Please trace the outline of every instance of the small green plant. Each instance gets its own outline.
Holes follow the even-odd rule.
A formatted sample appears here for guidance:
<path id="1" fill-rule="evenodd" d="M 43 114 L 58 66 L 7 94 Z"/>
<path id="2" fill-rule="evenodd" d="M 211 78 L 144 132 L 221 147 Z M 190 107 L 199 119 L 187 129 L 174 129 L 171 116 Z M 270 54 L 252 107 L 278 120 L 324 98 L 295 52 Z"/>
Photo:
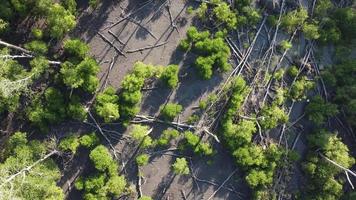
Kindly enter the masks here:
<path id="1" fill-rule="evenodd" d="M 186 175 L 190 173 L 190 172 L 187 161 L 185 158 L 177 158 L 173 165 L 172 166 L 174 173 L 180 175 Z"/>
<path id="2" fill-rule="evenodd" d="M 186 11 L 188 15 L 189 13 L 189 15 L 193 13 L 194 13 L 194 8 L 191 6 L 189 6 Z"/>
<path id="3" fill-rule="evenodd" d="M 168 86 L 170 88 L 175 88 L 178 84 L 178 75 L 179 69 L 178 65 L 168 65 L 161 74 L 160 78 L 164 84 Z"/>
<path id="4" fill-rule="evenodd" d="M 193 149 L 194 153 L 201 155 L 205 155 L 208 156 L 213 154 L 213 150 L 210 144 L 209 143 L 200 141 L 200 137 L 189 131 L 184 132 L 184 136 L 186 143 L 189 148 Z"/>
<path id="5" fill-rule="evenodd" d="M 25 43 L 25 48 L 37 54 L 42 55 L 46 54 L 48 52 L 48 48 L 45 42 L 37 40 L 35 40 L 30 42 L 26 44 Z"/>
<path id="6" fill-rule="evenodd" d="M 40 40 L 41 38 L 42 40 L 43 34 L 42 30 L 37 28 L 33 28 L 31 31 L 32 35 L 37 39 Z"/>
<path id="7" fill-rule="evenodd" d="M 140 154 L 140 155 L 136 157 L 136 162 L 138 166 L 144 166 L 148 164 L 149 159 L 149 155 L 147 154 Z"/>
<path id="8" fill-rule="evenodd" d="M 283 50 L 287 50 L 291 48 L 292 48 L 292 43 L 286 40 L 282 40 L 280 44 L 281 49 Z"/>
<path id="9" fill-rule="evenodd" d="M 136 124 L 134 125 L 133 125 L 130 133 L 131 137 L 137 142 L 139 142 L 142 148 L 147 148 L 153 145 L 153 141 L 151 137 L 148 135 L 150 132 L 149 128 L 148 126 L 138 125 L 140 124 Z"/>
<path id="10" fill-rule="evenodd" d="M 75 154 L 77 150 L 77 149 L 80 145 L 79 139 L 78 136 L 74 135 L 70 135 L 62 139 L 59 144 L 59 149 L 63 151 L 69 151 L 73 154 Z"/>
<path id="11" fill-rule="evenodd" d="M 298 75 L 299 71 L 299 69 L 295 66 L 291 66 L 288 68 L 288 72 L 287 70 L 288 75 L 292 77 L 293 78 L 294 78 Z"/>
<path id="12" fill-rule="evenodd" d="M 98 94 L 95 105 L 95 109 L 97 114 L 104 119 L 105 122 L 111 122 L 119 118 L 119 108 L 118 101 L 119 97 L 116 94 L 116 90 L 112 87 L 107 87 L 103 92 Z"/>
<path id="13" fill-rule="evenodd" d="M 171 129 L 166 129 L 168 130 L 164 130 L 162 134 L 157 141 L 157 145 L 162 146 L 167 146 L 169 144 L 170 140 L 177 138 L 179 136 L 179 132 L 177 130 Z"/>
<path id="14" fill-rule="evenodd" d="M 86 134 L 82 136 L 81 136 L 79 140 L 80 144 L 81 145 L 85 147 L 90 149 L 94 147 L 100 143 L 100 141 L 97 135 L 93 132 L 92 133 Z"/>
<path id="15" fill-rule="evenodd" d="M 163 119 L 167 120 L 168 121 L 172 121 L 178 114 L 182 112 L 182 106 L 178 104 L 173 103 L 169 103 L 160 108 L 160 113 Z"/>

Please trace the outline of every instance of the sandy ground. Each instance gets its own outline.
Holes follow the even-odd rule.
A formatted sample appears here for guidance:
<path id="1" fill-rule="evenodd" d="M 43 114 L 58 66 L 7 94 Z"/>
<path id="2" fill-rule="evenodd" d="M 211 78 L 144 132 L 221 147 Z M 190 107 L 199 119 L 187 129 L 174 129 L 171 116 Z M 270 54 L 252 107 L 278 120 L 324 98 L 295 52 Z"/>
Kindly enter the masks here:
<path id="1" fill-rule="evenodd" d="M 168 102 L 174 102 L 180 104 L 185 108 L 179 117 L 179 121 L 184 121 L 195 111 L 200 100 L 216 89 L 226 76 L 216 72 L 210 80 L 201 80 L 192 66 L 194 55 L 181 53 L 177 48 L 179 41 L 184 38 L 188 27 L 193 23 L 192 15 L 188 15 L 185 11 L 188 6 L 196 7 L 197 4 L 182 0 L 169 1 L 161 0 L 148 1 L 134 0 L 125 0 L 121 1 L 106 1 L 95 11 L 87 10 L 79 16 L 78 27 L 71 36 L 79 37 L 89 43 L 92 55 L 100 62 L 101 70 L 99 75 L 103 84 L 107 73 L 113 60 L 115 60 L 108 79 L 108 84 L 118 89 L 123 78 L 132 68 L 133 64 L 137 61 L 159 65 L 177 64 L 180 68 L 178 86 L 174 91 L 167 89 L 158 83 L 153 86 L 157 89 L 144 91 L 140 114 L 157 116 L 160 106 Z M 160 154 L 152 156 L 149 164 L 140 169 L 143 175 L 142 193 L 156 199 L 183 199 L 182 194 L 183 192 L 189 200 L 202 199 L 208 199 L 218 187 L 202 182 L 194 182 L 190 176 L 176 176 L 172 173 L 171 166 L 177 155 L 191 157 L 193 173 L 200 179 L 211 181 L 219 185 L 237 168 L 229 153 L 222 145 L 213 142 L 214 148 L 217 152 L 215 156 L 208 158 L 196 156 L 189 152 L 173 152 L 169 155 Z M 124 173 L 130 184 L 135 185 L 137 180 L 137 169 L 133 159 L 137 154 L 137 144 L 126 137 L 116 136 L 111 139 L 120 155 L 120 162 L 125 164 Z M 232 192 L 225 188 L 221 188 L 212 199 L 251 199 L 251 193 L 243 181 L 243 175 L 238 171 L 224 186 L 239 193 Z M 303 156 L 306 151 L 306 136 L 310 131 L 310 125 L 305 120 L 301 120 L 299 124 L 304 126 L 303 133 L 294 148 Z M 258 61 L 253 59 L 260 55 L 267 44 L 265 33 L 257 39 L 256 46 L 249 61 L 254 67 Z M 302 174 L 297 163 L 292 180 L 287 184 L 290 191 L 297 189 L 303 184 Z M 297 42 L 287 55 L 292 59 L 296 57 L 302 57 L 305 49 L 304 39 L 299 37 Z M 123 52 L 145 47 L 166 43 L 157 48 L 121 55 L 110 45 L 102 39 L 98 32 L 105 36 L 115 46 Z M 295 104 L 290 117 L 291 123 L 302 115 L 306 102 L 300 102 Z M 153 128 L 152 137 L 157 138 L 167 126 L 160 124 L 148 124 Z M 288 132 L 288 140 L 292 143 L 297 135 L 300 125 Z M 118 125 L 105 126 L 125 135 L 129 132 Z M 74 189 L 69 195 L 68 199 L 78 199 L 81 197 Z M 173 22 L 177 25 L 177 30 L 171 27 L 171 20 L 166 5 L 170 5 L 170 10 Z M 112 24 L 126 17 L 131 17 L 109 29 Z M 287 38 L 286 34 L 278 34 L 277 42 Z M 281 66 L 287 67 L 291 64 L 284 61 Z M 322 65 L 327 65 L 330 61 L 325 59 Z M 323 55 L 327 57 L 329 52 L 324 51 Z M 174 141 L 172 147 L 177 146 Z M 84 157 L 84 164 L 88 161 Z M 277 54 L 276 60 L 281 55 Z M 245 34 L 240 36 L 246 38 Z M 232 62 L 234 67 L 237 64 Z"/>
<path id="2" fill-rule="evenodd" d="M 92 50 L 91 54 L 101 63 L 101 71 L 99 75 L 103 81 L 113 59 L 117 54 L 116 50 L 101 38 L 99 31 L 123 52 L 157 44 L 167 43 L 159 47 L 134 53 L 125 53 L 125 56 L 119 55 L 114 64 L 107 83 L 119 89 L 123 78 L 132 68 L 133 64 L 137 61 L 159 65 L 177 64 L 180 68 L 180 82 L 178 87 L 173 91 L 157 84 L 158 89 L 144 91 L 140 114 L 157 115 L 159 111 L 159 107 L 167 102 L 173 102 L 181 104 L 185 109 L 179 117 L 183 122 L 193 113 L 200 100 L 215 89 L 223 79 L 223 75 L 216 73 L 211 80 L 201 80 L 192 66 L 194 55 L 187 55 L 177 50 L 178 42 L 185 37 L 187 28 L 192 24 L 192 17 L 184 11 L 189 5 L 198 6 L 181 0 L 168 2 L 164 1 L 150 1 L 145 5 L 145 1 L 135 0 L 126 0 L 121 2 L 105 1 L 95 12 L 87 11 L 80 16 L 78 27 L 74 32 L 73 36 L 79 37 L 88 42 Z M 182 199 L 182 191 L 186 194 L 187 199 L 206 199 L 219 187 L 200 182 L 196 184 L 190 176 L 176 176 L 172 173 L 171 166 L 176 157 L 171 155 L 156 155 L 151 157 L 150 163 L 141 169 L 144 177 L 142 188 L 143 194 L 151 196 L 155 199 Z M 228 152 L 219 145 L 213 144 L 217 154 L 211 158 L 204 158 L 188 153 L 181 156 L 192 156 L 193 171 L 198 178 L 214 182 L 219 185 L 235 170 L 235 166 Z M 131 185 L 136 185 L 137 172 L 133 157 L 137 154 L 137 144 L 126 138 L 116 138 L 111 138 L 116 144 L 116 148 L 120 153 L 121 162 L 126 164 L 124 173 Z M 243 194 L 247 189 L 238 173 L 236 173 L 224 186 L 237 191 L 242 194 L 235 194 L 222 187 L 213 199 L 231 199 L 246 198 L 249 194 Z M 157 124 L 150 124 L 154 129 L 151 137 L 157 138 L 167 126 Z M 106 29 L 113 23 L 130 14 L 130 20 L 125 20 L 112 28 Z M 166 5 L 170 5 L 172 20 L 176 23 L 178 31 L 172 28 L 169 14 Z M 78 199 L 80 195 L 74 191 L 69 194 L 69 199 Z M 111 35 L 108 30 L 115 34 L 116 38 Z M 118 129 L 114 124 L 111 128 Z M 136 21 L 143 26 L 137 25 Z"/>

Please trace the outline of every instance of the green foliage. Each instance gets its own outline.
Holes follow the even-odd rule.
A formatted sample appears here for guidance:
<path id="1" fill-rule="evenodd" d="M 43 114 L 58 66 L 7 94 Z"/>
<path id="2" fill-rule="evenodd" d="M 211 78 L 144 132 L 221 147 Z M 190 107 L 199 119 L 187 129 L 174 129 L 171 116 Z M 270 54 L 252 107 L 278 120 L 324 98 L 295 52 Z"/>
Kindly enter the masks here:
<path id="1" fill-rule="evenodd" d="M 293 78 L 294 78 L 298 75 L 299 71 L 299 70 L 296 66 L 292 66 L 290 67 L 289 67 L 287 71 L 288 75 L 292 77 Z"/>
<path id="2" fill-rule="evenodd" d="M 306 192 L 308 197 L 312 199 L 340 199 L 343 192 L 342 189 L 342 182 L 334 177 L 343 171 L 343 170 L 330 163 L 326 161 L 326 159 L 318 156 L 314 153 L 317 151 L 324 156 L 332 160 L 342 166 L 346 168 L 350 167 L 355 163 L 355 159 L 351 156 L 350 156 L 348 148 L 336 135 L 324 130 L 321 130 L 314 133 L 309 136 L 308 140 L 311 145 L 311 148 L 307 156 L 307 161 L 303 165 L 303 169 L 309 178 L 309 183 Z"/>
<path id="3" fill-rule="evenodd" d="M 179 136 L 179 132 L 177 130 L 173 129 L 166 129 L 168 130 L 164 130 L 162 134 L 157 141 L 157 145 L 162 146 L 167 146 L 169 144 L 170 140 L 177 138 Z"/>
<path id="4" fill-rule="evenodd" d="M 147 196 L 143 196 L 138 199 L 139 200 L 152 200 L 152 198 Z"/>
<path id="5" fill-rule="evenodd" d="M 198 54 L 198 57 L 195 62 L 195 66 L 197 69 L 200 76 L 205 79 L 210 79 L 213 73 L 213 68 L 218 68 L 222 71 L 227 71 L 232 67 L 228 62 L 230 55 L 230 50 L 228 46 L 224 41 L 224 32 L 217 32 L 214 37 L 210 37 L 210 33 L 207 31 L 200 32 L 193 26 L 187 30 L 187 39 L 182 40 L 180 46 L 184 50 L 188 50 L 190 46 L 194 53 Z"/>
<path id="6" fill-rule="evenodd" d="M 96 147 L 90 152 L 89 156 L 95 167 L 98 171 L 103 172 L 108 172 L 111 174 L 115 173 L 117 171 L 118 167 L 116 163 L 113 159 L 110 153 L 106 147 L 102 145 L 100 145 Z"/>
<path id="7" fill-rule="evenodd" d="M 168 65 L 161 74 L 160 77 L 160 78 L 164 84 L 165 85 L 166 85 L 170 88 L 175 88 L 177 85 L 179 80 L 178 79 L 178 75 L 179 69 L 178 65 Z"/>
<path id="8" fill-rule="evenodd" d="M 9 26 L 9 23 L 6 21 L 0 18 L 0 34 L 1 34 L 7 31 Z"/>
<path id="9" fill-rule="evenodd" d="M 81 88 L 86 91 L 89 92 L 93 93 L 96 89 L 99 82 L 96 76 L 96 75 L 99 71 L 99 67 L 97 62 L 92 58 L 86 57 L 86 58 L 76 65 L 68 61 L 64 62 L 61 66 L 60 74 L 61 73 L 62 74 L 63 82 L 68 86 L 72 88 Z"/>
<path id="10" fill-rule="evenodd" d="M 224 141 L 231 152 L 237 164 L 246 174 L 245 180 L 251 188 L 254 189 L 255 197 L 258 193 L 259 196 L 270 196 L 265 194 L 262 189 L 272 184 L 275 169 L 280 160 L 283 151 L 276 145 L 272 143 L 267 146 L 267 148 L 264 148 L 252 142 L 252 138 L 257 129 L 255 121 L 251 121 L 242 119 L 235 123 L 235 118 L 241 105 L 245 98 L 249 89 L 246 85 L 246 83 L 242 78 L 238 77 L 231 84 L 229 88 L 231 91 L 231 97 L 229 102 L 227 105 L 227 110 L 224 115 L 221 126 L 221 134 Z M 276 111 L 274 110 L 280 111 L 276 103 L 270 107 L 265 109 L 268 116 L 266 116 L 266 128 L 275 124 L 283 120 L 284 112 L 277 115 L 270 113 Z"/>
<path id="11" fill-rule="evenodd" d="M 96 99 L 95 108 L 97 114 L 104 119 L 105 122 L 111 122 L 119 118 L 119 108 L 118 101 L 119 97 L 116 94 L 116 90 L 112 87 L 107 87 L 103 92 L 98 94 Z"/>
<path id="12" fill-rule="evenodd" d="M 76 10 L 77 4 L 76 0 L 63 0 L 62 3 L 65 8 L 72 14 L 74 15 L 76 14 Z"/>
<path id="13" fill-rule="evenodd" d="M 51 37 L 58 39 L 62 38 L 65 34 L 74 28 L 76 24 L 75 17 L 71 12 L 67 10 L 59 4 L 55 3 L 54 5 L 50 6 L 47 20 L 48 24 L 49 30 Z"/>
<path id="14" fill-rule="evenodd" d="M 319 32 L 319 28 L 316 24 L 310 23 L 305 23 L 304 25 L 303 23 L 302 30 L 303 32 L 305 37 L 310 40 L 315 40 L 319 38 L 320 36 Z"/>
<path id="15" fill-rule="evenodd" d="M 350 7 L 346 7 L 348 8 L 337 8 L 333 14 L 333 19 L 335 19 L 336 24 L 338 28 L 341 32 L 342 37 L 341 38 L 346 41 L 351 40 L 356 38 L 356 16 L 355 9 Z"/>
<path id="16" fill-rule="evenodd" d="M 66 112 L 65 108 L 66 108 L 63 96 L 60 91 L 52 87 L 48 87 L 44 93 L 44 97 L 41 101 L 41 98 L 37 99 L 35 99 L 32 105 L 28 110 L 28 117 L 29 121 L 39 128 L 40 128 L 41 131 L 47 132 L 48 128 L 48 125 L 60 122 L 61 121 L 65 118 L 66 114 Z"/>
<path id="17" fill-rule="evenodd" d="M 172 166 L 174 173 L 180 175 L 186 175 L 190 173 L 190 172 L 187 161 L 185 158 L 177 158 Z"/>
<path id="18" fill-rule="evenodd" d="M 228 108 L 225 114 L 226 118 L 232 118 L 236 113 L 239 109 L 243 102 L 246 94 L 247 94 L 248 90 L 246 83 L 244 79 L 240 77 L 236 77 L 232 82 L 230 88 L 232 93 L 228 105 L 229 103 Z"/>
<path id="19" fill-rule="evenodd" d="M 79 190 L 84 190 L 83 196 L 85 200 L 100 199 L 107 199 L 118 198 L 125 190 L 127 184 L 125 178 L 117 175 L 118 166 L 116 162 L 112 157 L 107 148 L 102 145 L 99 145 L 90 152 L 89 156 L 95 167 L 98 171 L 94 174 L 89 176 L 85 178 L 79 178 L 75 183 L 75 187 Z"/>
<path id="20" fill-rule="evenodd" d="M 310 81 L 309 82 L 305 76 L 302 76 L 298 81 L 297 79 L 291 88 L 289 94 L 290 98 L 295 101 L 299 101 L 305 98 L 306 96 L 306 92 L 314 87 L 314 83 Z"/>
<path id="21" fill-rule="evenodd" d="M 72 117 L 70 118 L 75 119 L 81 121 L 85 121 L 87 118 L 87 111 L 85 107 L 85 106 L 80 103 L 80 99 L 78 96 L 72 95 L 72 96 L 68 105 L 67 112 L 67 116 Z"/>
<path id="22" fill-rule="evenodd" d="M 172 121 L 178 114 L 182 112 L 182 106 L 178 104 L 172 103 L 167 103 L 165 106 L 161 107 L 160 112 L 160 116 L 161 114 L 162 118 L 168 121 Z"/>
<path id="23" fill-rule="evenodd" d="M 187 132 L 184 132 L 184 136 L 186 144 L 189 148 L 193 149 L 194 153 L 204 156 L 209 156 L 213 154 L 213 150 L 211 146 L 208 142 L 202 142 L 198 135 L 196 135 L 193 133 L 189 131 L 185 131 Z"/>
<path id="24" fill-rule="evenodd" d="M 60 179 L 61 175 L 59 170 L 55 163 L 50 157 L 39 162 L 29 170 L 25 171 L 19 175 L 14 177 L 10 182 L 4 183 L 1 187 L 1 199 L 64 199 L 64 194 L 61 188 L 57 186 L 56 182 Z M 51 152 L 48 153 L 49 148 L 53 147 L 53 144 L 46 142 L 34 140 L 28 141 L 26 137 L 26 133 L 16 132 L 9 139 L 6 145 L 7 154 L 3 157 L 3 161 L 0 162 L 0 175 L 4 180 L 29 166 L 35 164 L 39 159 L 44 158 L 46 154 L 50 155 Z"/>
<path id="25" fill-rule="evenodd" d="M 356 94 L 355 90 L 356 86 L 356 80 L 353 75 L 356 73 L 356 60 L 343 60 L 342 62 L 335 65 L 331 68 L 327 69 L 323 74 L 324 79 L 328 79 L 328 85 L 334 87 L 336 94 L 332 98 L 332 102 L 338 105 L 342 109 L 344 110 L 348 121 L 352 126 L 356 126 L 356 121 L 354 120 L 356 116 L 356 109 L 355 111 L 356 103 Z"/>
<path id="26" fill-rule="evenodd" d="M 135 141 L 140 142 L 140 147 L 145 148 L 147 148 L 153 145 L 153 143 L 152 138 L 148 135 L 150 132 L 150 131 L 148 126 L 138 125 L 140 124 L 135 124 L 134 126 L 133 124 L 130 134 L 131 136 Z"/>
<path id="27" fill-rule="evenodd" d="M 87 148 L 92 148 L 100 143 L 100 140 L 97 135 L 93 132 L 92 133 L 86 134 L 80 137 L 79 141 L 81 146 L 83 146 Z"/>
<path id="28" fill-rule="evenodd" d="M 136 157 L 136 162 L 138 166 L 144 166 L 148 164 L 149 159 L 149 155 L 147 154 L 140 154 L 140 155 Z"/>
<path id="29" fill-rule="evenodd" d="M 32 76 L 32 80 L 34 80 L 40 77 L 43 73 L 47 71 L 49 67 L 49 63 L 47 59 L 46 58 L 41 56 L 38 56 L 36 57 L 30 61 L 31 70 L 30 73 Z"/>
<path id="30" fill-rule="evenodd" d="M 308 17 L 308 13 L 306 9 L 302 8 L 300 9 L 291 11 L 284 15 L 281 20 L 281 26 L 285 29 L 286 29 L 288 33 L 292 33 L 295 29 L 303 25 L 303 24 L 306 20 Z"/>
<path id="31" fill-rule="evenodd" d="M 65 151 L 69 151 L 73 154 L 75 154 L 77 149 L 80 145 L 79 139 L 77 135 L 71 135 L 64 138 L 60 141 L 59 146 L 58 146 L 60 150 Z"/>
<path id="32" fill-rule="evenodd" d="M 216 2 L 218 2 L 216 6 L 214 7 L 213 12 L 216 18 L 218 23 L 224 23 L 230 29 L 236 29 L 237 23 L 237 21 L 236 14 L 232 11 L 227 3 L 219 0 L 216 0 Z"/>
<path id="33" fill-rule="evenodd" d="M 120 96 L 120 114 L 123 119 L 127 120 L 133 116 L 138 113 L 139 109 L 137 106 L 141 100 L 142 95 L 141 90 L 144 85 L 145 79 L 152 77 L 157 77 L 160 75 L 161 69 L 160 67 L 156 67 L 152 65 L 145 64 L 141 62 L 136 62 L 134 65 L 133 71 L 129 74 L 125 76 L 122 82 L 122 92 Z"/>
<path id="34" fill-rule="evenodd" d="M 43 35 L 43 33 L 41 29 L 37 28 L 33 28 L 31 31 L 31 35 L 32 34 L 34 38 L 39 40 L 42 39 Z"/>
<path id="35" fill-rule="evenodd" d="M 97 8 L 97 7 L 99 4 L 101 0 L 89 0 L 89 6 L 94 9 Z"/>
<path id="36" fill-rule="evenodd" d="M 189 6 L 186 11 L 187 15 L 188 13 L 189 15 L 194 13 L 194 8 L 191 6 Z"/>
<path id="37" fill-rule="evenodd" d="M 89 46 L 83 42 L 79 39 L 66 39 L 68 40 L 64 41 L 64 51 L 69 54 L 77 57 L 83 59 L 88 55 L 89 50 Z"/>
<path id="38" fill-rule="evenodd" d="M 289 49 L 292 48 L 292 43 L 286 40 L 282 40 L 280 44 L 281 49 L 284 51 Z"/>
<path id="39" fill-rule="evenodd" d="M 208 19 L 205 17 L 208 16 L 209 7 L 213 7 L 211 9 L 214 19 L 215 20 L 217 24 L 224 24 L 227 28 L 232 29 L 236 29 L 237 27 L 237 18 L 235 13 L 226 2 L 219 0 L 215 0 L 210 4 L 209 4 L 205 2 L 201 3 L 198 9 L 197 10 L 197 14 L 200 19 L 204 20 Z"/>
<path id="40" fill-rule="evenodd" d="M 262 129 L 266 129 L 265 130 L 274 128 L 278 126 L 278 124 L 285 123 L 288 121 L 288 116 L 284 111 L 283 109 L 276 105 L 271 105 L 273 106 L 266 106 L 262 108 L 261 113 L 261 120 L 259 120 Z"/>
<path id="41" fill-rule="evenodd" d="M 313 98 L 306 108 L 306 113 L 308 116 L 309 120 L 311 120 L 314 124 L 318 125 L 318 126 L 323 124 L 329 116 L 330 117 L 334 116 L 339 113 L 338 112 L 337 106 L 334 104 L 327 102 L 324 101 L 321 96 L 318 95 Z"/>
<path id="42" fill-rule="evenodd" d="M 36 54 L 43 55 L 47 53 L 48 49 L 47 44 L 42 41 L 35 40 L 31 42 L 30 42 L 26 44 L 25 43 L 25 48 L 35 53 Z"/>

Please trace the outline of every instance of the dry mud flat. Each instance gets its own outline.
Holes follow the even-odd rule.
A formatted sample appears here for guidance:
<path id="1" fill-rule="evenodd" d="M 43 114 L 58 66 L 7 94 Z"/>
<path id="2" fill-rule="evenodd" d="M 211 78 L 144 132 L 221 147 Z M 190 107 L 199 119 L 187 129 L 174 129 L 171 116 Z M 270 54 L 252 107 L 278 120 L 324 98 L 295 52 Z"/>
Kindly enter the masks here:
<path id="1" fill-rule="evenodd" d="M 156 1 L 125 0 L 120 2 L 106 1 L 94 12 L 85 12 L 80 16 L 78 28 L 74 31 L 73 35 L 79 37 L 88 42 L 92 49 L 91 53 L 100 62 L 101 68 L 100 77 L 103 85 L 107 84 L 119 89 L 123 77 L 129 72 L 136 61 L 158 65 L 178 64 L 180 68 L 180 85 L 173 91 L 159 85 L 151 86 L 157 89 L 145 91 L 140 114 L 157 116 L 160 106 L 168 102 L 180 103 L 185 109 L 179 117 L 180 121 L 185 121 L 195 110 L 200 100 L 213 91 L 222 82 L 223 77 L 217 73 L 211 80 L 201 80 L 191 66 L 195 58 L 189 54 L 185 54 L 176 49 L 180 40 L 185 38 L 187 29 L 192 23 L 192 16 L 186 13 L 186 7 L 199 5 L 181 0 L 175 1 L 168 1 L 164 0 Z M 178 153 L 174 152 L 152 156 L 149 164 L 141 169 L 144 177 L 142 183 L 142 193 L 155 199 L 207 199 L 215 192 L 213 199 L 246 199 L 246 194 L 241 194 L 248 189 L 243 185 L 242 181 L 228 152 L 218 144 L 213 144 L 217 154 L 209 160 L 198 156 L 191 157 L 192 168 L 197 180 L 193 181 L 190 175 L 182 176 L 174 176 L 171 167 Z M 125 163 L 125 176 L 132 185 L 136 185 L 137 177 L 137 170 L 133 159 L 137 145 L 124 137 L 112 137 L 112 142 L 116 144 L 115 148 L 120 154 L 120 162 Z M 148 124 L 153 128 L 152 137 L 157 138 L 167 126 L 159 124 Z M 234 171 L 233 175 L 224 183 L 224 187 L 219 187 Z M 113 124 L 110 129 L 118 130 Z M 124 135 L 129 133 L 126 129 Z M 194 155 L 181 155 L 185 157 Z M 146 47 L 155 47 L 146 49 Z M 142 48 L 146 50 L 137 50 Z"/>

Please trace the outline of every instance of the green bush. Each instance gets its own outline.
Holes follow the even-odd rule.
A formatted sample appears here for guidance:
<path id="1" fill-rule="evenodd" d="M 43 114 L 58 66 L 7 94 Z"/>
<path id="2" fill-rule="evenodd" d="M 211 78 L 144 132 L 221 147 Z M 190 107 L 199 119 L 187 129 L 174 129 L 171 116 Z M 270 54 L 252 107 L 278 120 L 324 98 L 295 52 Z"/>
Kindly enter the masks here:
<path id="1" fill-rule="evenodd" d="M 79 141 L 81 146 L 88 148 L 92 148 L 100 143 L 100 140 L 97 135 L 93 132 L 92 133 L 86 134 L 80 137 Z"/>
<path id="2" fill-rule="evenodd" d="M 299 70 L 296 66 L 292 66 L 290 67 L 289 67 L 287 71 L 288 75 L 292 77 L 293 78 L 294 78 L 298 75 L 299 71 Z"/>
<path id="3" fill-rule="evenodd" d="M 306 92 L 314 87 L 314 83 L 307 80 L 307 78 L 303 76 L 301 79 L 295 81 L 295 82 L 291 88 L 290 91 L 289 95 L 292 100 L 299 101 L 305 98 L 306 96 Z"/>
<path id="4" fill-rule="evenodd" d="M 227 71 L 231 69 L 231 65 L 227 62 L 230 56 L 230 49 L 224 41 L 224 37 L 226 32 L 220 31 L 216 33 L 214 37 L 210 37 L 210 33 L 207 31 L 199 32 L 196 28 L 192 26 L 187 31 L 187 38 L 181 41 L 180 47 L 184 50 L 189 50 L 190 46 L 194 53 L 198 54 L 198 57 L 195 62 L 195 66 L 197 69 L 200 76 L 205 79 L 210 79 L 213 73 L 213 68 L 218 68 L 222 71 Z"/>
<path id="5" fill-rule="evenodd" d="M 160 116 L 161 114 L 162 118 L 168 121 L 172 121 L 178 114 L 182 112 L 182 106 L 178 104 L 172 103 L 167 103 L 165 106 L 161 107 L 160 112 Z"/>
<path id="6" fill-rule="evenodd" d="M 119 112 L 119 107 L 118 102 L 119 98 L 116 94 L 115 88 L 111 87 L 107 87 L 103 92 L 98 94 L 96 100 L 94 107 L 95 107 L 96 112 L 99 116 L 103 118 L 106 123 L 111 122 L 118 119 L 120 117 Z"/>
<path id="7" fill-rule="evenodd" d="M 179 136 L 179 132 L 177 130 L 171 129 L 166 129 L 168 130 L 164 130 L 162 134 L 158 139 L 157 141 L 157 145 L 162 146 L 167 146 L 172 138 L 173 139 L 174 139 L 178 137 Z"/>
<path id="8" fill-rule="evenodd" d="M 64 41 L 64 50 L 65 52 L 77 57 L 83 59 L 88 55 L 89 50 L 89 46 L 83 42 L 79 39 L 66 39 L 68 40 Z"/>
<path id="9" fill-rule="evenodd" d="M 140 154 L 140 155 L 136 157 L 136 162 L 138 166 L 144 166 L 148 164 L 149 159 L 149 155 L 147 154 Z"/>
<path id="10" fill-rule="evenodd" d="M 62 38 L 66 33 L 73 29 L 76 25 L 75 16 L 69 11 L 57 3 L 55 3 L 55 4 L 49 7 L 49 11 L 47 19 L 50 35 L 52 37 L 58 39 Z"/>
<path id="11" fill-rule="evenodd" d="M 276 105 L 271 105 L 273 106 L 266 106 L 262 108 L 261 113 L 261 120 L 259 120 L 262 129 L 266 129 L 265 130 L 274 128 L 278 126 L 278 124 L 286 123 L 288 120 L 288 115 L 284 112 L 285 111 Z"/>
<path id="12" fill-rule="evenodd" d="M 140 147 L 145 148 L 151 147 L 153 145 L 153 141 L 152 138 L 148 135 L 149 133 L 149 128 L 148 126 L 144 126 L 136 124 L 134 125 L 133 125 L 130 133 L 131 137 L 137 142 L 140 142 Z"/>
<path id="13" fill-rule="evenodd" d="M 33 28 L 31 31 L 31 33 L 34 37 L 34 38 L 38 40 L 42 39 L 43 35 L 43 34 L 42 30 L 37 28 Z"/>
<path id="14" fill-rule="evenodd" d="M 161 74 L 160 78 L 163 82 L 166 85 L 170 88 L 175 88 L 178 84 L 178 75 L 179 69 L 178 65 L 168 65 Z"/>
<path id="15" fill-rule="evenodd" d="M 174 173 L 180 175 L 186 175 L 190 173 L 190 171 L 188 165 L 188 164 L 185 158 L 177 158 L 172 166 Z"/>
<path id="16" fill-rule="evenodd" d="M 194 153 L 201 155 L 203 155 L 208 156 L 213 154 L 213 150 L 210 144 L 209 143 L 200 141 L 200 137 L 189 131 L 187 131 L 184 133 L 184 137 L 188 147 L 192 149 L 193 149 Z"/>
<path id="17" fill-rule="evenodd" d="M 48 52 L 48 48 L 46 44 L 42 41 L 35 40 L 31 42 L 30 42 L 26 44 L 25 43 L 25 48 L 35 53 L 36 54 L 43 55 L 47 53 Z"/>
<path id="18" fill-rule="evenodd" d="M 309 120 L 311 120 L 314 124 L 318 125 L 318 126 L 323 124 L 329 116 L 330 117 L 335 116 L 338 112 L 337 105 L 326 102 L 318 95 L 319 96 L 315 96 L 308 105 L 305 110 L 307 115 L 308 115 Z"/>
<path id="19" fill-rule="evenodd" d="M 292 48 L 292 43 L 286 40 L 282 40 L 280 44 L 281 49 L 284 51 L 289 49 Z"/>
<path id="20" fill-rule="evenodd" d="M 65 151 L 69 151 L 73 154 L 75 154 L 80 144 L 79 141 L 78 136 L 74 135 L 71 135 L 64 138 L 60 141 L 59 146 L 58 146 L 60 150 Z"/>
<path id="21" fill-rule="evenodd" d="M 33 103 L 29 109 L 28 110 L 28 117 L 29 121 L 39 128 L 41 129 L 41 131 L 47 132 L 48 130 L 48 125 L 60 122 L 65 118 L 66 114 L 66 106 L 64 101 L 63 96 L 60 91 L 52 87 L 48 87 L 44 93 L 44 98 L 43 100 L 39 99 L 35 99 Z"/>
<path id="22" fill-rule="evenodd" d="M 92 58 L 86 57 L 86 58 L 76 65 L 68 61 L 64 62 L 61 66 L 60 72 L 62 76 L 63 80 L 64 83 L 68 86 L 72 88 L 81 88 L 85 91 L 93 93 L 96 89 L 99 83 L 99 81 L 97 77 L 96 76 L 99 71 L 99 66 L 97 62 Z"/>
<path id="23" fill-rule="evenodd" d="M 80 103 L 80 98 L 77 96 L 75 96 L 73 95 L 70 100 L 69 104 L 68 105 L 67 112 L 67 116 L 72 117 L 70 118 L 75 119 L 81 121 L 85 121 L 87 118 L 87 111 L 85 107 L 85 106 Z"/>

